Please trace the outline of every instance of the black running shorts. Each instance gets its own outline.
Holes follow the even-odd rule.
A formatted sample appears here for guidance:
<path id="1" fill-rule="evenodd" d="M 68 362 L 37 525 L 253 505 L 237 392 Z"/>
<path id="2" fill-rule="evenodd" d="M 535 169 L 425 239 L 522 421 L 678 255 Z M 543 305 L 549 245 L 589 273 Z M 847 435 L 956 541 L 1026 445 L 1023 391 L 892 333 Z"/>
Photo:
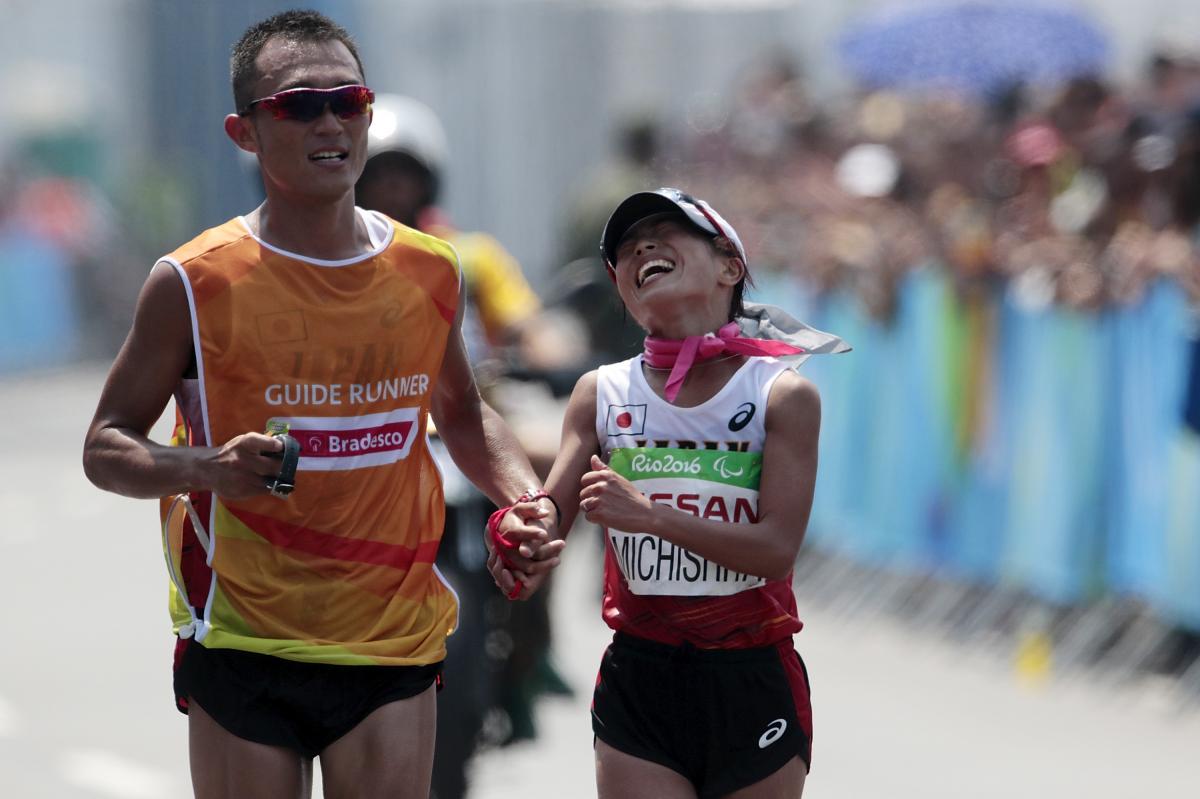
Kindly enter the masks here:
<path id="1" fill-rule="evenodd" d="M 299 662 L 262 654 L 229 649 L 211 649 L 189 640 L 175 671 L 174 686 L 177 708 L 187 714 L 188 702 L 195 702 L 227 731 L 243 739 L 291 749 L 312 758 L 355 727 L 373 711 L 386 704 L 416 696 L 435 683 L 440 687 L 442 663 L 417 666 L 340 665 Z"/>
<path id="2" fill-rule="evenodd" d="M 811 711 L 807 673 L 789 638 L 768 647 L 734 650 L 703 650 L 687 645 L 675 647 L 617 632 L 603 658 L 593 698 L 592 719 L 595 737 L 621 752 L 665 766 L 690 779 L 701 799 L 721 796 L 761 781 L 798 756 L 811 765 Z"/>

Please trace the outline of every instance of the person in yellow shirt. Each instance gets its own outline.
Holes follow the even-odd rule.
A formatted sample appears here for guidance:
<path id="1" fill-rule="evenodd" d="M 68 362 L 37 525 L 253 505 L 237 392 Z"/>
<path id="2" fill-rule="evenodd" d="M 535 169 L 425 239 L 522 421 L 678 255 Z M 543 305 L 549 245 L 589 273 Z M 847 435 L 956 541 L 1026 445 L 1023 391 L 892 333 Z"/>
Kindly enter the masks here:
<path id="1" fill-rule="evenodd" d="M 360 207 L 377 210 L 408 226 L 436 236 L 452 244 L 457 250 L 466 281 L 469 312 L 474 314 L 481 342 L 467 342 L 491 348 L 517 344 L 525 325 L 543 309 L 540 300 L 527 281 L 517 260 L 490 234 L 458 230 L 438 204 L 448 153 L 446 135 L 439 120 L 429 107 L 414 98 L 392 94 L 378 94 L 374 107 L 374 117 L 368 136 L 368 159 L 355 191 Z"/>
<path id="2" fill-rule="evenodd" d="M 461 471 L 498 505 L 537 493 L 540 482 L 505 422 L 480 398 L 462 338 L 463 282 L 455 250 L 444 241 L 354 206 L 354 186 L 365 162 L 372 100 L 355 45 L 344 29 L 314 11 L 288 11 L 251 26 L 233 48 L 232 75 L 236 112 L 224 118 L 227 136 L 259 162 L 266 198 L 257 209 L 204 232 L 155 264 L 142 290 L 131 330 L 109 373 L 83 447 L 85 473 L 100 488 L 135 497 L 163 499 L 163 539 L 172 581 L 171 611 L 177 636 L 176 703 L 188 716 L 193 788 L 198 797 L 310 795 L 312 758 L 320 756 L 326 797 L 428 797 L 436 716 L 434 690 L 457 615 L 457 598 L 434 566 L 445 516 L 441 480 L 426 443 L 426 421 L 431 417 Z M 293 492 L 284 497 L 272 488 L 279 473 L 283 430 L 300 446 Z M 147 434 L 173 395 L 179 419 L 172 447 L 152 442 Z M 552 527 L 554 503 L 540 499 Z"/>

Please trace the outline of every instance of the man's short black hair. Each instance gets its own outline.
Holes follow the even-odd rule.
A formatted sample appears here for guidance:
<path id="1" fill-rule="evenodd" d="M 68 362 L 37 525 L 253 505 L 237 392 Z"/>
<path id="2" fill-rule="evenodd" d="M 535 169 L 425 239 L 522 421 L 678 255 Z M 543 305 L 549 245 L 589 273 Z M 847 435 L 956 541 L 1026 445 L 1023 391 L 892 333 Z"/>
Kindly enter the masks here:
<path id="1" fill-rule="evenodd" d="M 360 74 L 366 76 L 354 41 L 345 29 L 321 13 L 310 10 L 289 10 L 270 17 L 248 28 L 232 49 L 231 64 L 231 79 L 236 109 L 242 109 L 256 98 L 252 97 L 253 85 L 259 76 L 255 64 L 257 57 L 268 40 L 277 35 L 294 42 L 322 42 L 332 40 L 341 41 L 353 56 Z"/>

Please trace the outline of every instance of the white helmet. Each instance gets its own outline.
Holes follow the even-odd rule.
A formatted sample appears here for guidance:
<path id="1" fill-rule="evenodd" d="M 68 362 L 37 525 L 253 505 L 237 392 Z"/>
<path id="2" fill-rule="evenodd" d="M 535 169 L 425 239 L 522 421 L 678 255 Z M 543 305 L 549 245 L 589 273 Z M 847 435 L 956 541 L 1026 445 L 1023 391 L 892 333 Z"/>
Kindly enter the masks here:
<path id="1" fill-rule="evenodd" d="M 445 132 L 436 114 L 424 103 L 407 96 L 379 93 L 373 105 L 373 117 L 368 133 L 368 159 L 385 152 L 400 152 L 410 155 L 436 176 L 442 172 L 448 157 L 448 147 Z"/>

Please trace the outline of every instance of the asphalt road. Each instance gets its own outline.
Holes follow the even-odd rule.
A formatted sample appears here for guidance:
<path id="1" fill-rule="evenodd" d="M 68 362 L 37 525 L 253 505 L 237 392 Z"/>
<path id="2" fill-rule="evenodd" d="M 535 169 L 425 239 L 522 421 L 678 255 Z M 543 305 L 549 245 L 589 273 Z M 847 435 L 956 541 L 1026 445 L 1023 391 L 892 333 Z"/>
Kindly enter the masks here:
<path id="1" fill-rule="evenodd" d="M 0 514 L 0 797 L 155 799 L 188 795 L 185 719 L 173 709 L 170 681 L 171 638 L 165 606 L 167 583 L 160 549 L 155 502 L 124 499 L 95 490 L 82 475 L 79 448 L 105 372 L 99 365 L 19 377 L 0 377 Z M 919 634 L 889 618 L 848 615 L 801 607 L 808 627 L 796 639 L 812 675 L 816 726 L 813 769 L 805 796 L 817 799 L 1047 797 L 1193 799 L 1200 795 L 1200 707 L 1183 705 L 1170 683 L 1117 684 L 1087 675 L 1028 683 L 1015 678 L 1011 659 Z M 557 663 L 578 690 L 574 700 L 545 700 L 539 708 L 540 740 L 483 754 L 474 768 L 475 798 L 593 797 L 588 697 L 607 634 L 598 618 L 596 549 L 581 539 L 567 552 L 554 603 Z"/>

